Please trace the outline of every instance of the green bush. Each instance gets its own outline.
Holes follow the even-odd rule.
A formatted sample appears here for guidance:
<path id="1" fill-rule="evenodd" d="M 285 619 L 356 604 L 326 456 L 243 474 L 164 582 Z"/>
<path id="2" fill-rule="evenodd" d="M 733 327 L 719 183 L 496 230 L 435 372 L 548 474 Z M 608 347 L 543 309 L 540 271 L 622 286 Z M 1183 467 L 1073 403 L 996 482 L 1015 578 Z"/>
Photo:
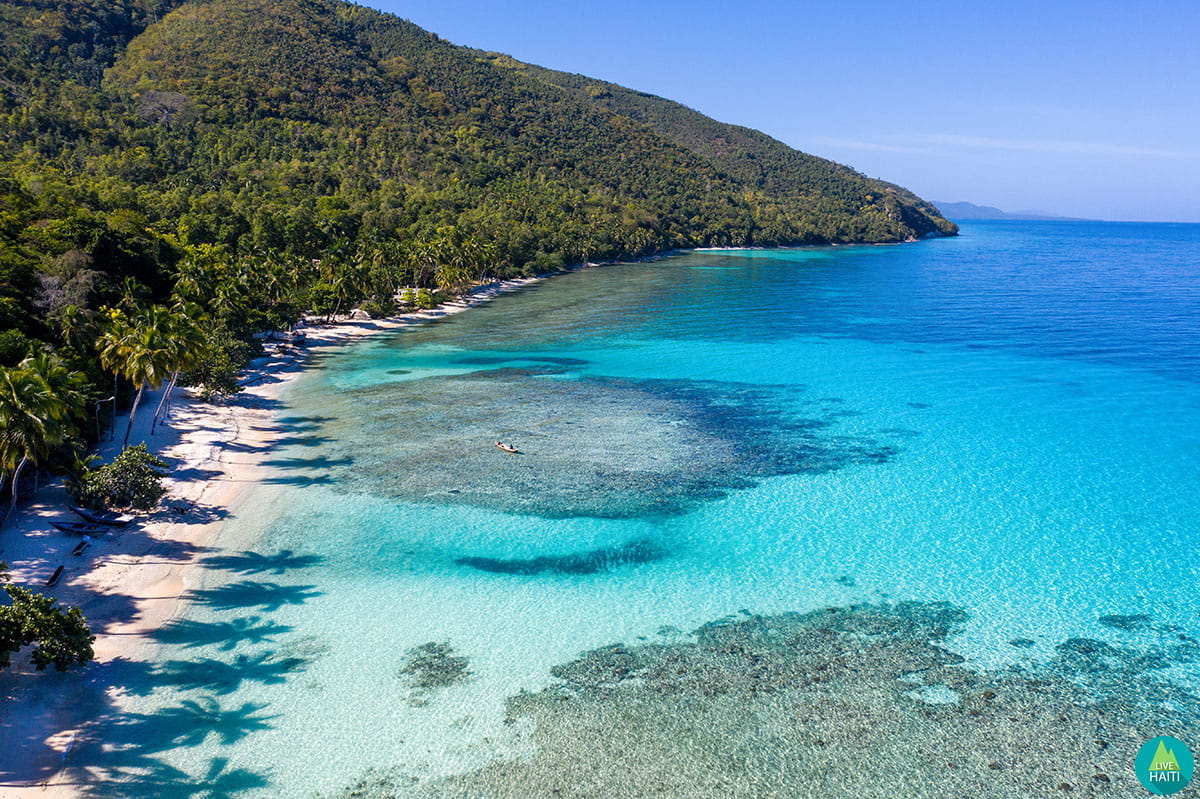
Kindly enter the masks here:
<path id="1" fill-rule="evenodd" d="M 0 366 L 9 367 L 14 367 L 23 359 L 31 354 L 34 343 L 32 339 L 20 330 L 13 329 L 0 332 Z"/>
<path id="2" fill-rule="evenodd" d="M 416 307 L 420 309 L 431 309 L 436 308 L 438 303 L 429 289 L 425 288 L 417 290 L 415 302 Z"/>
<path id="3" fill-rule="evenodd" d="M 0 669 L 10 664 L 12 654 L 31 644 L 36 644 L 31 657 L 39 672 L 52 663 L 57 671 L 64 671 L 73 665 L 81 665 L 93 659 L 92 635 L 80 610 L 75 607 L 60 607 L 55 599 L 18 586 L 4 585 L 2 591 L 6 593 L 11 604 L 0 607 Z"/>
<path id="4" fill-rule="evenodd" d="M 313 314 L 330 317 L 339 307 L 338 296 L 335 288 L 328 280 L 323 280 L 316 283 L 309 289 L 308 298 L 309 309 Z"/>
<path id="5" fill-rule="evenodd" d="M 368 300 L 360 304 L 359 308 L 374 319 L 384 318 L 393 315 L 396 311 L 396 302 L 389 300 L 384 301 L 378 300 Z"/>
<path id="6" fill-rule="evenodd" d="M 78 504 L 95 509 L 120 509 L 131 508 L 147 510 L 155 506 L 166 491 L 161 482 L 167 473 L 167 464 L 149 452 L 143 443 L 126 449 L 109 464 L 85 471 L 80 477 L 71 481 L 68 487 Z"/>
<path id="7" fill-rule="evenodd" d="M 568 264 L 568 258 L 561 252 L 548 253 L 543 251 L 538 251 L 526 265 L 526 271 L 534 275 L 540 275 L 560 271 Z"/>

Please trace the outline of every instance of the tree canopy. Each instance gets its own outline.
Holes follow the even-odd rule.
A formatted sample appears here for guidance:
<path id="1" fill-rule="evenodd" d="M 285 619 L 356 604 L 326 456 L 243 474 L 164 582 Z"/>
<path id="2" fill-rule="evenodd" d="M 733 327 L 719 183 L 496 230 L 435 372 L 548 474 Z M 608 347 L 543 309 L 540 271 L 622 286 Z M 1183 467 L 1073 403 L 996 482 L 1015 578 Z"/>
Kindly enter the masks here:
<path id="1" fill-rule="evenodd" d="M 392 312 L 401 289 L 422 306 L 485 279 L 548 272 L 572 263 L 640 256 L 677 248 L 899 241 L 956 231 L 934 208 L 905 190 L 795 150 L 756 131 L 723 124 L 667 100 L 452 44 L 400 18 L 338 0 L 0 0 L 0 368 L 49 350 L 85 381 L 88 408 L 112 395 L 136 405 L 144 387 L 208 377 L 211 395 L 231 391 L 230 368 L 248 357 L 253 333 L 287 326 L 307 311 L 333 316 L 357 306 L 376 316 Z"/>

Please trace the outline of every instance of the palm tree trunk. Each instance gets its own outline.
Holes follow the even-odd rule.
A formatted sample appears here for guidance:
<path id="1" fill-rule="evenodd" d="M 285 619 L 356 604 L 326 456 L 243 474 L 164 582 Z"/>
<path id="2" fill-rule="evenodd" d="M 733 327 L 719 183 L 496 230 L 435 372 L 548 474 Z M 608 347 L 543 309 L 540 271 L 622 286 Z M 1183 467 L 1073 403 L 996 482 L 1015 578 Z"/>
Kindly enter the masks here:
<path id="1" fill-rule="evenodd" d="M 169 405 L 169 398 L 179 374 L 178 370 L 173 373 L 171 378 L 163 392 L 157 407 L 152 421 L 151 434 L 153 435 L 160 416 Z"/>
<path id="2" fill-rule="evenodd" d="M 164 409 L 162 422 L 165 424 L 170 415 L 173 405 L 173 394 L 174 390 L 177 386 L 178 380 L 180 376 L 180 370 L 176 370 L 173 374 L 168 386 L 166 396 L 166 404 Z"/>
<path id="3" fill-rule="evenodd" d="M 178 380 L 181 374 L 181 370 L 176 370 L 173 374 L 168 390 L 166 407 L 164 411 L 164 422 L 168 418 L 173 409 L 174 399 L 174 390 L 178 384 Z"/>
<path id="4" fill-rule="evenodd" d="M 169 385 L 168 386 L 164 386 L 163 391 L 152 418 L 152 423 L 150 433 L 152 437 L 155 432 L 159 417 L 164 407 L 165 402 Z"/>
<path id="5" fill-rule="evenodd" d="M 23 456 L 12 476 L 11 501 L 2 521 L 0 521 L 0 526 L 7 524 L 8 521 L 17 504 L 19 487 L 19 478 L 21 473 L 28 462 L 28 456 Z"/>
<path id="6" fill-rule="evenodd" d="M 123 449 L 127 447 L 134 422 L 136 411 L 144 393 L 145 384 L 144 380 L 139 386 L 132 405 L 129 417 L 127 429 L 123 443 Z"/>

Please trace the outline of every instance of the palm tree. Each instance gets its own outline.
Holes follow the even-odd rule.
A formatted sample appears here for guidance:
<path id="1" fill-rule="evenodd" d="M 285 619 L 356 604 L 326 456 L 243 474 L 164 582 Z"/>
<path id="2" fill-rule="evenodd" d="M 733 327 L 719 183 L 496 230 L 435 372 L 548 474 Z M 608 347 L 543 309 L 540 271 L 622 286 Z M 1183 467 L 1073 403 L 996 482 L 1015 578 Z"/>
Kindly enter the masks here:
<path id="1" fill-rule="evenodd" d="M 11 473 L 12 487 L 11 499 L 2 523 L 6 523 L 15 507 L 19 490 L 19 479 L 31 456 L 43 456 L 48 449 L 47 443 L 53 406 L 53 398 L 46 385 L 26 370 L 14 367 L 0 369 L 0 467 L 6 476 Z"/>
<path id="2" fill-rule="evenodd" d="M 351 305 L 366 293 L 369 275 L 367 262 L 363 250 L 350 254 L 344 246 L 335 250 L 321 262 L 321 280 L 327 285 L 334 304 L 327 318 L 328 322 L 338 316 L 343 307 Z"/>
<path id="3" fill-rule="evenodd" d="M 170 398 L 182 371 L 191 367 L 203 354 L 206 348 L 207 342 L 201 323 L 203 312 L 199 306 L 177 298 L 172 307 L 172 315 L 168 317 L 166 334 L 169 344 L 169 350 L 165 364 L 172 375 L 156 409 L 152 423 L 151 434 L 155 430 L 160 414 L 170 407 Z"/>
<path id="4" fill-rule="evenodd" d="M 113 433 L 115 437 L 116 405 L 121 371 L 112 365 L 121 361 L 124 356 L 125 339 L 128 335 L 129 321 L 127 315 L 121 309 L 105 308 L 101 311 L 107 319 L 107 327 L 97 339 L 95 345 L 103 368 L 113 372 Z"/>
<path id="5" fill-rule="evenodd" d="M 171 338 L 172 312 L 164 306 L 156 305 L 138 311 L 132 319 L 119 312 L 111 313 L 109 330 L 97 341 L 103 368 L 126 378 L 138 388 L 131 410 L 123 446 L 128 446 L 137 410 L 147 385 L 157 389 L 168 376 L 174 359 Z"/>
<path id="6" fill-rule="evenodd" d="M 428 284 L 436 269 L 438 261 L 438 251 L 428 236 L 421 239 L 410 242 L 406 248 L 405 255 L 405 264 L 409 279 L 414 287 L 420 287 Z"/>
<path id="7" fill-rule="evenodd" d="M 149 291 L 147 287 L 135 278 L 127 276 L 122 281 L 120 285 L 121 297 L 118 304 L 124 309 L 132 311 L 138 308 L 142 299 L 148 295 Z"/>
<path id="8" fill-rule="evenodd" d="M 49 389 L 58 404 L 58 409 L 61 413 L 54 418 L 58 419 L 73 419 L 81 421 L 86 417 L 87 397 L 86 393 L 87 379 L 83 373 L 70 370 L 64 361 L 56 354 L 40 351 L 22 360 L 17 368 L 26 370 L 42 381 Z"/>
<path id="9" fill-rule="evenodd" d="M 51 419 L 51 433 L 49 445 L 60 444 L 76 431 L 76 422 L 82 422 L 86 419 L 87 395 L 87 378 L 83 373 L 71 370 L 57 354 L 40 351 L 23 360 L 18 367 L 27 371 L 42 381 L 49 391 L 55 402 Z M 35 472 L 35 491 L 37 484 Z"/>
<path id="10" fill-rule="evenodd" d="M 82 389 L 86 379 L 79 373 L 69 371 L 56 356 L 40 353 L 23 360 L 17 367 L 0 369 L 0 469 L 12 474 L 11 500 L 2 522 L 7 522 L 17 502 L 21 474 L 29 463 L 37 464 L 47 457 L 51 447 L 62 442 L 74 428 L 70 418 L 82 416 L 85 402 Z"/>
<path id="11" fill-rule="evenodd" d="M 85 342 L 94 331 L 92 313 L 75 305 L 71 304 L 62 308 L 57 317 L 57 327 L 63 344 L 71 347 L 81 352 L 86 350 Z"/>
<path id="12" fill-rule="evenodd" d="M 459 294 L 467 290 L 473 283 L 482 281 L 495 256 L 494 249 L 481 243 L 474 237 L 464 233 L 456 226 L 439 226 L 434 234 L 411 244 L 408 254 L 409 261 L 416 272 L 415 279 L 417 285 L 425 285 L 431 280 L 445 293 Z"/>

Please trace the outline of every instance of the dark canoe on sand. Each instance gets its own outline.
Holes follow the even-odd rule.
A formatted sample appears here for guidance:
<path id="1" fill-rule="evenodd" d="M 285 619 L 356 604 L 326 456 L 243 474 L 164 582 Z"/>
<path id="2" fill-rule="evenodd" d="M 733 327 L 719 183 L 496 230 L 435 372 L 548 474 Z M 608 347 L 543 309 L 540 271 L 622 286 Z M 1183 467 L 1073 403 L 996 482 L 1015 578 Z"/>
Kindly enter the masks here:
<path id="1" fill-rule="evenodd" d="M 76 506 L 71 506 L 70 509 L 85 520 L 94 524 L 110 526 L 124 526 L 134 521 L 134 516 L 126 514 L 120 514 L 109 511 L 96 511 Z"/>
<path id="2" fill-rule="evenodd" d="M 65 532 L 81 535 L 102 535 L 106 532 L 106 528 L 102 525 L 82 522 L 60 522 L 52 521 L 51 524 L 58 529 Z"/>

